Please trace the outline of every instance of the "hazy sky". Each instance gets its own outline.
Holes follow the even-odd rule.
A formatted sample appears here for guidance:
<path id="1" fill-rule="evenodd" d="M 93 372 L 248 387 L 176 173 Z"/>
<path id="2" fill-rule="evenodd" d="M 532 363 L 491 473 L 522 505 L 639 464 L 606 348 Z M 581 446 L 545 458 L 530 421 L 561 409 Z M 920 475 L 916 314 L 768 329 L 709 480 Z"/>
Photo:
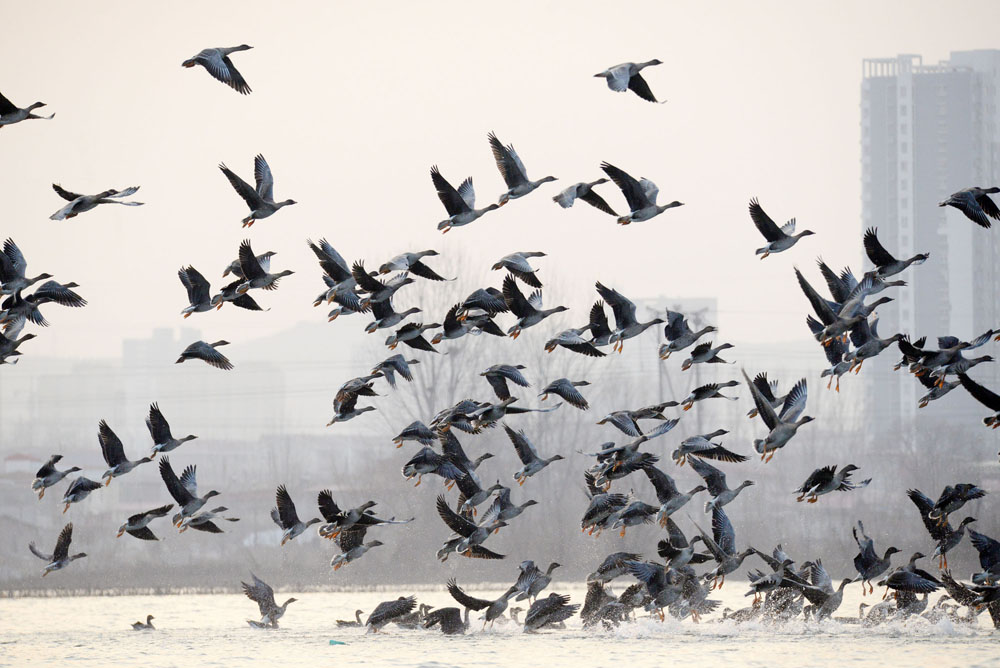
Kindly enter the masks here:
<path id="1" fill-rule="evenodd" d="M 403 250 L 434 248 L 446 255 L 466 254 L 479 268 L 446 288 L 462 294 L 500 277 L 488 268 L 498 256 L 517 250 L 544 250 L 543 276 L 559 276 L 561 291 L 546 300 L 571 306 L 582 324 L 596 278 L 636 298 L 661 295 L 718 298 L 725 334 L 748 342 L 802 338 L 806 302 L 793 282 L 792 263 L 812 271 L 818 254 L 835 266 L 860 263 L 859 96 L 862 58 L 917 53 L 933 64 L 955 50 L 996 47 L 996 2 L 630 2 L 630 12 L 607 2 L 405 3 L 261 3 L 242 1 L 204 4 L 68 3 L 19 3 L 8 6 L 0 51 L 5 67 L 0 90 L 21 107 L 42 99 L 56 120 L 23 123 L 0 131 L 0 235 L 14 237 L 29 260 L 29 273 L 47 271 L 77 283 L 90 304 L 85 310 L 46 309 L 53 326 L 23 351 L 35 355 L 118 355 L 121 337 L 145 336 L 154 326 L 179 325 L 186 298 L 175 271 L 191 262 L 217 287 L 242 238 L 252 238 L 256 252 L 277 251 L 272 267 L 299 272 L 259 299 L 271 312 L 253 315 L 230 308 L 192 318 L 210 340 L 264 335 L 321 315 L 308 306 L 320 287 L 319 270 L 304 240 L 325 236 L 350 260 L 364 257 L 370 267 Z M 473 174 L 481 207 L 504 190 L 485 138 L 490 130 L 516 146 L 533 179 L 552 173 L 561 180 L 443 238 L 434 226 L 445 216 L 427 174 L 433 163 L 455 184 Z M 626 229 L 584 204 L 564 212 L 549 199 L 565 185 L 599 176 L 602 159 L 657 182 L 664 200 L 680 199 L 686 206 Z M 276 196 L 301 202 L 244 232 L 239 225 L 248 210 L 216 167 L 222 161 L 249 180 L 255 153 L 264 153 L 274 171 Z M 745 211 L 753 195 L 778 222 L 792 217 L 818 233 L 788 253 L 759 262 L 752 252 L 763 243 Z M 143 208 L 103 207 L 66 222 L 47 218 L 65 203 L 50 190 L 53 182 L 86 194 L 138 184 Z M 234 60 L 255 92 L 245 97 L 180 62 L 207 46 L 254 45 Z M 664 60 L 643 74 L 664 106 L 610 91 L 593 74 L 621 61 Z M 625 203 L 610 183 L 602 192 L 616 208 Z"/>

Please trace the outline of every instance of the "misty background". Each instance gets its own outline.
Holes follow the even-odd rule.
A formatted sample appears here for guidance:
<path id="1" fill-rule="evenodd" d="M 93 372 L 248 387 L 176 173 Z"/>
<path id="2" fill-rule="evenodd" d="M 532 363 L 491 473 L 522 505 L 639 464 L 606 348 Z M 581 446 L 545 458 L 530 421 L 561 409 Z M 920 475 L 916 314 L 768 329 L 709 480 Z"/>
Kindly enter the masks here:
<path id="1" fill-rule="evenodd" d="M 586 452 L 622 434 L 593 424 L 608 411 L 682 398 L 697 384 L 765 371 L 785 390 L 801 376 L 809 378 L 811 423 L 771 464 L 722 465 L 733 485 L 747 477 L 758 482 L 728 508 L 738 541 L 767 551 L 779 540 L 797 560 L 821 556 L 834 575 L 850 573 L 852 523 L 862 518 L 877 546 L 930 552 L 932 546 L 904 490 L 916 486 L 935 499 L 945 484 L 971 482 L 998 490 L 997 441 L 979 422 L 985 411 L 960 389 L 922 410 L 878 399 L 901 383 L 895 346 L 833 393 L 818 377 L 826 362 L 803 322 L 809 306 L 794 280 L 793 263 L 816 284 L 815 257 L 862 272 L 862 229 L 893 221 L 864 218 L 863 60 L 919 53 L 927 65 L 994 44 L 995 3 L 642 3 L 611 11 L 605 3 L 514 3 L 491 7 L 454 4 L 341 7 L 323 4 L 226 3 L 159 8 L 109 2 L 98 8 L 21 6 L 11 9 L 0 51 L 9 63 L 1 91 L 20 106 L 43 99 L 54 121 L 19 124 L 0 132 L 0 236 L 14 238 L 27 257 L 29 275 L 45 271 L 79 283 L 86 309 L 45 308 L 51 326 L 23 346 L 19 364 L 0 368 L 0 552 L 0 587 L 9 591 L 39 588 L 38 563 L 25 549 L 29 539 L 48 551 L 64 521 L 75 522 L 74 544 L 91 556 L 44 583 L 46 589 L 233 586 L 249 567 L 277 585 L 332 586 L 511 579 L 521 559 L 564 563 L 560 578 L 581 577 L 613 550 L 634 549 L 652 558 L 663 530 L 650 526 L 596 539 L 579 534 Z M 590 410 L 511 417 L 543 454 L 567 456 L 513 494 L 540 501 L 489 543 L 509 559 L 492 563 L 433 556 L 449 532 L 433 510 L 437 478 L 415 489 L 399 475 L 414 446 L 395 449 L 390 440 L 402 427 L 468 396 L 486 401 L 492 392 L 477 373 L 498 362 L 525 364 L 533 387 L 516 393 L 522 405 L 538 406 L 537 390 L 559 376 L 589 380 Z M 396 298 L 397 307 L 420 306 L 428 323 L 476 288 L 502 281 L 490 265 L 507 252 L 536 249 L 546 304 L 571 307 L 513 341 L 469 337 L 439 346 L 447 355 L 416 354 L 415 381 L 392 392 L 379 381 L 378 411 L 326 429 L 336 388 L 386 358 L 385 331 L 364 335 L 364 314 L 326 323 L 326 309 L 309 306 L 323 284 L 305 238 L 321 238 L 371 268 L 405 250 L 437 249 L 428 264 L 455 282 L 407 286 Z M 200 436 L 170 455 L 175 468 L 197 464 L 199 483 L 242 520 L 221 536 L 184 533 L 155 522 L 158 544 L 113 537 L 126 516 L 170 501 L 154 465 L 141 467 L 60 515 L 64 481 L 38 502 L 28 489 L 35 470 L 54 452 L 95 479 L 105 469 L 95 431 L 106 418 L 135 460 L 152 446 L 142 420 L 155 400 L 178 435 Z M 541 349 L 549 335 L 585 323 L 596 279 L 636 300 L 643 320 L 669 306 L 719 326 L 715 340 L 737 345 L 722 356 L 738 364 L 680 371 L 683 354 L 661 363 L 655 355 L 662 326 L 626 343 L 624 354 L 597 360 Z M 411 525 L 371 530 L 385 544 L 336 574 L 327 565 L 334 549 L 309 532 L 283 548 L 268 514 L 277 484 L 286 483 L 303 519 L 314 516 L 316 492 L 329 487 L 341 506 L 376 499 L 379 516 L 417 517 Z M 995 286 L 976 273 L 942 291 L 918 278 L 960 263 L 944 224 L 923 248 L 932 258 L 904 274 L 927 316 L 907 313 L 907 334 L 969 338 L 995 326 L 971 315 L 982 300 L 995 304 Z M 277 251 L 271 269 L 293 269 L 278 291 L 259 295 L 265 314 L 225 309 L 180 319 L 186 300 L 176 269 L 191 263 L 217 287 L 242 238 L 251 238 L 256 252 Z M 504 190 L 485 140 L 489 130 L 516 147 L 533 179 L 552 173 L 561 180 L 445 236 L 434 228 L 445 215 L 427 174 L 434 163 L 453 184 L 472 174 L 482 207 Z M 599 178 L 602 159 L 659 184 L 663 199 L 686 202 L 658 219 L 621 228 L 589 206 L 563 211 L 549 198 L 573 182 Z M 668 453 L 686 436 L 726 427 L 725 445 L 746 455 L 764 427 L 744 416 L 753 404 L 743 385 L 730 391 L 741 400 L 698 403 L 671 433 L 645 446 L 685 490 L 698 482 L 692 471 L 674 467 Z M 245 206 L 216 168 L 221 161 L 248 180 L 258 151 L 268 157 L 278 196 L 300 202 L 242 231 Z M 753 195 L 779 223 L 792 217 L 818 235 L 761 263 L 751 252 L 762 243 L 745 210 Z M 47 220 L 62 204 L 51 183 L 84 193 L 139 184 L 143 208 L 103 207 L 66 222 Z M 870 488 L 797 505 L 791 492 L 817 466 L 854 463 Z M 206 46 L 254 45 L 233 59 L 255 92 L 244 98 L 183 61 Z M 965 186 L 998 184 L 997 140 L 969 145 L 970 172 L 941 190 L 921 189 L 912 200 L 932 203 Z M 478 473 L 509 485 L 519 465 L 501 428 L 476 436 L 458 435 L 470 456 L 494 452 Z M 643 74 L 664 106 L 613 93 L 594 74 L 617 62 L 662 59 Z M 173 362 L 188 342 L 227 338 L 233 372 Z M 996 233 L 935 207 L 933 213 L 979 248 L 996 248 Z M 997 127 L 996 66 L 971 110 Z M 996 535 L 992 495 L 966 506 L 980 532 Z M 948 558 L 958 574 L 972 570 L 976 553 L 965 543 Z M 637 474 L 614 487 L 654 501 L 647 479 Z M 903 328 L 902 313 L 883 313 L 883 337 Z M 980 366 L 973 376 L 996 390 L 997 370 Z M 707 528 L 699 497 L 685 512 Z M 951 308 L 958 296 L 975 293 L 965 313 Z M 619 209 L 623 199 L 610 184 L 601 192 Z"/>

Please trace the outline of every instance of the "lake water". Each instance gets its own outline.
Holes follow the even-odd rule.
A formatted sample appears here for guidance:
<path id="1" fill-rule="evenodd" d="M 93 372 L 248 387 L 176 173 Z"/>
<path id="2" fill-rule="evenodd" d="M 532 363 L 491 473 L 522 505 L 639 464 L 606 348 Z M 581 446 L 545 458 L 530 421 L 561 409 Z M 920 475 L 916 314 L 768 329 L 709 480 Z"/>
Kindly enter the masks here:
<path id="1" fill-rule="evenodd" d="M 366 635 L 363 629 L 338 629 L 335 619 L 352 619 L 355 608 L 368 612 L 379 602 L 415 592 L 419 601 L 440 607 L 456 605 L 446 591 L 400 592 L 310 593 L 278 592 L 279 603 L 292 595 L 300 600 L 290 605 L 279 629 L 253 630 L 244 621 L 258 618 L 256 605 L 240 594 L 0 599 L 0 666 L 97 666 L 122 665 L 151 667 L 250 666 L 538 666 L 555 667 L 638 666 L 759 666 L 769 668 L 808 666 L 996 666 L 1000 664 L 997 636 L 984 612 L 977 626 L 913 619 L 874 628 L 828 621 L 819 624 L 796 621 L 779 626 L 756 623 L 713 622 L 721 615 L 706 616 L 700 624 L 642 618 L 615 630 L 582 629 L 578 616 L 570 620 L 566 629 L 524 635 L 513 623 L 481 631 L 473 612 L 472 630 L 464 636 L 445 637 L 438 631 L 406 630 L 390 625 L 385 633 Z M 715 597 L 733 609 L 748 605 L 745 583 L 732 581 Z M 860 586 L 850 585 L 838 616 L 856 616 L 861 596 Z M 583 586 L 561 583 L 551 589 L 583 603 Z M 130 623 L 154 614 L 155 632 L 133 632 Z M 468 593 L 490 599 L 501 592 L 468 586 Z M 619 593 L 627 583 L 621 579 L 615 588 Z M 347 644 L 330 646 L 331 638 Z"/>

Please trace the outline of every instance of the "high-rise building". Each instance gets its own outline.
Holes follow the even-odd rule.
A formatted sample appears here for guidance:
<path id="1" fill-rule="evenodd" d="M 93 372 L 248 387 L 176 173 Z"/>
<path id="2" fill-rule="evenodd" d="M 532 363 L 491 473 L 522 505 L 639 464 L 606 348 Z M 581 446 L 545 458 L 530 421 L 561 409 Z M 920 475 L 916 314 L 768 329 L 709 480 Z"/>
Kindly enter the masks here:
<path id="1" fill-rule="evenodd" d="M 920 56 L 905 54 L 890 58 L 864 60 L 861 99 L 862 230 L 877 226 L 879 239 L 898 258 L 908 258 L 918 253 L 930 252 L 929 261 L 900 275 L 909 285 L 887 293 L 896 300 L 879 309 L 882 337 L 901 331 L 915 339 L 925 335 L 933 347 L 938 336 L 952 335 L 967 339 L 1000 324 L 999 225 L 989 230 L 977 226 L 952 207 L 938 207 L 938 202 L 966 186 L 1000 186 L 1000 50 L 952 52 L 948 60 L 935 65 L 924 65 Z M 898 358 L 895 347 L 865 365 L 864 373 L 869 377 L 868 404 L 878 425 L 894 433 L 909 433 L 916 428 L 917 401 L 924 389 L 907 374 L 891 371 Z M 934 411 L 934 419 L 968 419 L 974 408 L 969 401 L 945 397 L 950 409 Z M 997 364 L 981 364 L 972 375 L 994 388 L 1000 374 Z"/>

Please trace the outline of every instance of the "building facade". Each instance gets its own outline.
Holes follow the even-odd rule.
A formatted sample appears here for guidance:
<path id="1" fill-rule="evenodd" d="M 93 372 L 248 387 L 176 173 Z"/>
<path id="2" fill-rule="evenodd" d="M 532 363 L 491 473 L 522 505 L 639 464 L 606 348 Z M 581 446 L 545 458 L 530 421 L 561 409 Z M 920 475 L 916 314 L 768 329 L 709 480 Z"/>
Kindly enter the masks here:
<path id="1" fill-rule="evenodd" d="M 987 187 L 1000 184 L 1000 50 L 953 52 L 947 61 L 926 66 L 919 55 L 902 54 L 894 58 L 864 59 L 861 98 L 862 230 L 877 226 L 879 239 L 899 259 L 925 252 L 932 254 L 926 263 L 897 277 L 906 280 L 909 286 L 888 293 L 896 300 L 880 308 L 880 336 L 887 337 L 899 330 L 915 339 L 925 335 L 932 347 L 938 336 L 953 335 L 965 340 L 1000 324 L 1000 273 L 997 269 L 998 229 L 982 229 L 953 208 L 936 206 L 950 194 L 973 185 Z M 925 390 L 908 375 L 891 369 L 898 360 L 895 348 L 864 366 L 868 379 L 868 405 L 878 425 L 897 434 L 915 433 L 924 417 L 918 417 L 917 400 Z M 945 397 L 950 409 L 934 411 L 934 419 L 966 419 L 977 410 L 966 398 Z M 974 375 L 981 381 L 994 388 L 1000 375 L 996 364 L 979 366 Z"/>

